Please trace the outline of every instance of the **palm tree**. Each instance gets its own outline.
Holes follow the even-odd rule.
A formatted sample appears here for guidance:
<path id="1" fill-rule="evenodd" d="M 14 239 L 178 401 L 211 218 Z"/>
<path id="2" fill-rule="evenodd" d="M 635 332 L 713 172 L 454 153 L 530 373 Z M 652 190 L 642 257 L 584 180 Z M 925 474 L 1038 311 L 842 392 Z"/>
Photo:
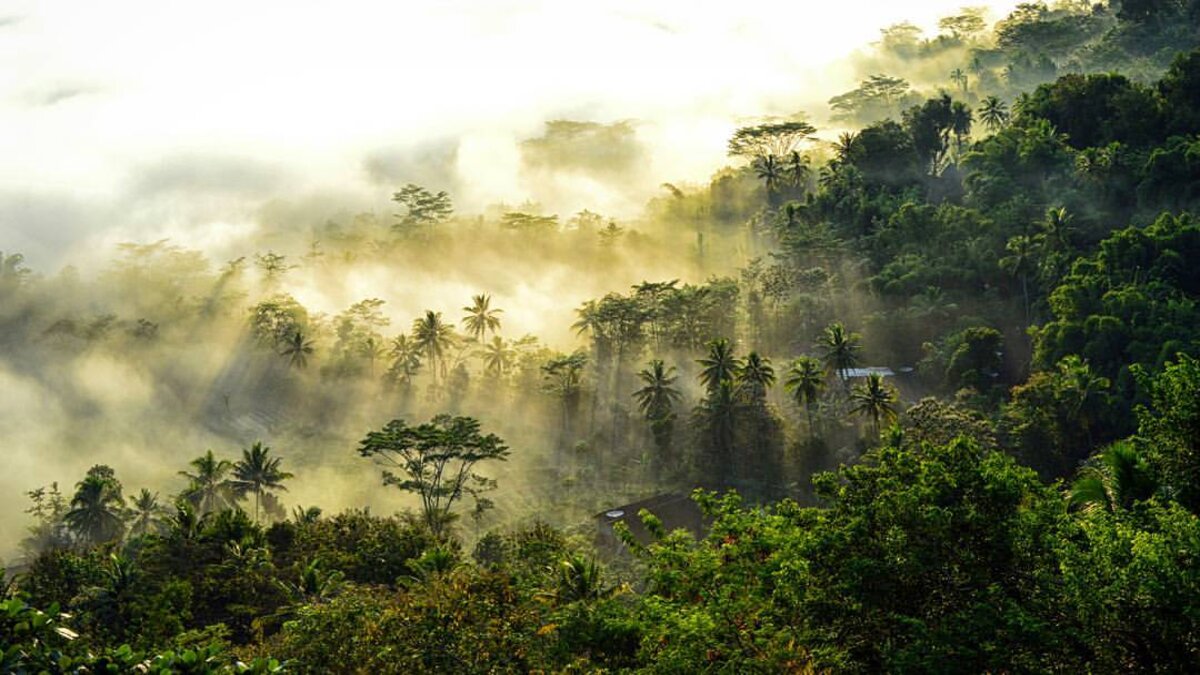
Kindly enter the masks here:
<path id="1" fill-rule="evenodd" d="M 206 521 L 211 518 L 210 514 L 198 514 L 193 504 L 185 495 L 183 499 L 178 500 L 175 504 L 175 510 L 167 516 L 166 521 L 168 536 L 175 540 L 190 541 L 198 537 Z"/>
<path id="2" fill-rule="evenodd" d="M 700 379 L 710 396 L 718 390 L 722 383 L 732 383 L 741 365 L 739 360 L 734 356 L 733 347 L 727 339 L 721 338 L 708 342 L 709 352 L 705 358 L 697 361 L 703 368 L 700 374 Z"/>
<path id="3" fill-rule="evenodd" d="M 301 331 L 297 330 L 289 335 L 284 341 L 284 347 L 280 355 L 288 358 L 289 367 L 294 367 L 302 369 L 306 368 L 307 364 L 307 357 L 314 352 L 313 341 L 306 339 Z"/>
<path id="4" fill-rule="evenodd" d="M 753 164 L 755 175 L 764 182 L 767 194 L 769 206 L 774 207 L 779 183 L 785 177 L 785 170 L 780 161 L 773 155 L 766 155 L 755 160 Z"/>
<path id="5" fill-rule="evenodd" d="M 950 114 L 950 129 L 955 138 L 956 152 L 961 155 L 963 145 L 965 140 L 970 134 L 973 121 L 973 115 L 971 109 L 964 103 L 956 101 L 952 104 Z"/>
<path id="6" fill-rule="evenodd" d="M 83 544 L 94 545 L 114 540 L 120 537 L 124 530 L 123 512 L 124 504 L 120 485 L 111 474 L 111 469 L 107 472 L 99 471 L 99 466 L 89 471 L 83 480 L 79 482 L 69 509 L 62 518 L 69 529 Z"/>
<path id="7" fill-rule="evenodd" d="M 960 86 L 964 94 L 967 92 L 969 80 L 969 76 L 960 68 L 955 68 L 950 74 L 950 79 Z"/>
<path id="8" fill-rule="evenodd" d="M 733 469 L 733 457 L 735 435 L 737 399 L 734 383 L 731 379 L 722 379 L 717 381 L 717 385 L 701 403 L 696 412 L 697 421 L 701 424 L 705 434 L 708 447 L 703 456 L 701 470 L 705 475 L 714 477 L 718 480 L 727 480 Z"/>
<path id="9" fill-rule="evenodd" d="M 401 384 L 408 386 L 420 367 L 420 349 L 415 340 L 406 335 L 399 335 L 392 340 L 389 354 L 394 360 L 388 374 Z"/>
<path id="10" fill-rule="evenodd" d="M 143 488 L 137 496 L 132 499 L 132 507 L 129 512 L 130 522 L 129 534 L 134 537 L 147 534 L 160 532 L 164 526 L 165 509 L 158 501 L 158 493 L 152 493 L 147 489 Z"/>
<path id="11" fill-rule="evenodd" d="M 1050 208 L 1040 224 L 1041 228 L 1041 236 L 1047 250 L 1053 252 L 1065 251 L 1068 246 L 1072 229 L 1070 224 L 1073 219 L 1073 215 L 1069 213 L 1065 207 Z"/>
<path id="12" fill-rule="evenodd" d="M 675 368 L 666 366 L 662 360 L 655 359 L 649 362 L 648 367 L 637 374 L 644 386 L 633 393 L 640 411 L 645 415 L 646 419 L 652 421 L 664 419 L 670 415 L 675 403 L 683 397 L 680 391 L 673 386 L 678 378 L 674 376 Z"/>
<path id="13" fill-rule="evenodd" d="M 1151 498 L 1160 488 L 1151 467 L 1135 445 L 1129 441 L 1121 441 L 1109 446 L 1101 453 L 1093 458 L 1081 469 L 1068 494 L 1069 504 L 1086 512 L 1101 511 L 1113 512 L 1130 508 L 1137 502 Z"/>
<path id="14" fill-rule="evenodd" d="M 856 333 L 848 332 L 842 322 L 835 322 L 826 327 L 821 341 L 821 345 L 824 352 L 823 359 L 827 368 L 836 374 L 845 384 L 847 371 L 857 365 L 860 336 Z"/>
<path id="15" fill-rule="evenodd" d="M 481 342 L 488 331 L 495 333 L 500 329 L 501 321 L 497 315 L 504 312 L 500 309 L 490 309 L 490 295 L 483 294 L 473 296 L 473 305 L 461 308 L 467 313 L 463 318 L 462 323 L 477 342 Z"/>
<path id="16" fill-rule="evenodd" d="M 786 390 L 790 392 L 797 406 L 805 409 L 810 435 L 813 429 L 812 408 L 825 385 L 824 373 L 819 359 L 809 356 L 801 356 L 792 363 L 788 371 L 784 385 Z"/>
<path id="17" fill-rule="evenodd" d="M 1010 115 L 1006 104 L 996 96 L 987 96 L 978 109 L 980 119 L 989 130 L 993 132 L 1006 124 L 1010 117 Z"/>
<path id="18" fill-rule="evenodd" d="M 1070 355 L 1060 360 L 1057 367 L 1060 378 L 1061 395 L 1069 407 L 1067 413 L 1069 421 L 1079 424 L 1086 433 L 1089 451 L 1093 448 L 1092 427 L 1098 415 L 1108 407 L 1109 399 L 1108 391 L 1112 385 L 1111 380 L 1092 371 L 1088 363 L 1077 355 Z"/>
<path id="19" fill-rule="evenodd" d="M 492 340 L 479 352 L 484 365 L 485 373 L 492 377 L 502 377 L 512 366 L 516 352 L 499 336 L 493 335 Z"/>
<path id="20" fill-rule="evenodd" d="M 785 166 L 786 173 L 793 187 L 800 188 L 805 185 L 811 172 L 810 161 L 808 157 L 800 154 L 798 151 L 794 151 L 790 154 Z"/>
<path id="21" fill-rule="evenodd" d="M 572 433 L 573 423 L 581 394 L 582 374 L 587 362 L 587 356 L 584 351 L 578 350 L 569 355 L 559 355 L 551 359 L 541 366 L 546 391 L 559 398 L 561 405 L 561 417 L 560 442 L 565 444 Z"/>
<path id="22" fill-rule="evenodd" d="M 195 474 L 180 470 L 179 474 L 188 479 L 190 484 L 181 495 L 193 504 L 202 515 L 230 508 L 235 505 L 235 496 L 231 481 L 226 478 L 234 466 L 226 459 L 217 460 L 210 448 L 204 455 L 192 460 L 189 464 L 196 470 Z"/>
<path id="23" fill-rule="evenodd" d="M 366 338 L 358 345 L 358 353 L 368 360 L 369 364 L 369 372 L 372 378 L 375 374 L 375 367 L 376 361 L 384 355 L 385 351 L 384 347 L 380 338 L 372 335 Z"/>
<path id="24" fill-rule="evenodd" d="M 1017 235 L 1008 240 L 1006 247 L 1009 255 L 999 260 L 1000 268 L 1019 278 L 1021 282 L 1026 323 L 1029 324 L 1031 319 L 1030 315 L 1031 311 L 1028 284 L 1028 277 L 1033 265 L 1035 246 L 1034 242 L 1030 237 L 1023 235 Z"/>
<path id="25" fill-rule="evenodd" d="M 776 375 L 769 359 L 761 357 L 757 352 L 751 352 L 746 358 L 737 371 L 738 390 L 749 402 L 757 404 L 761 403 L 765 400 L 767 391 L 776 381 Z"/>
<path id="26" fill-rule="evenodd" d="M 430 365 L 435 385 L 439 373 L 445 378 L 445 353 L 452 346 L 455 337 L 453 327 L 443 321 L 441 317 L 441 313 L 427 310 L 424 317 L 415 320 L 413 326 L 413 336 L 418 348 L 424 352 Z"/>
<path id="27" fill-rule="evenodd" d="M 674 375 L 675 367 L 666 367 L 663 361 L 656 359 L 649 362 L 648 367 L 637 374 L 643 386 L 634 392 L 633 397 L 648 424 L 659 454 L 652 463 L 656 474 L 661 474 L 660 469 L 668 465 L 675 419 L 674 406 L 682 398 L 682 394 L 674 385 L 678 378 Z"/>
<path id="28" fill-rule="evenodd" d="M 572 327 L 579 336 L 585 333 L 591 333 L 594 337 L 601 329 L 602 325 L 597 301 L 593 300 L 588 300 L 580 307 L 575 310 L 578 319 L 573 323 Z"/>
<path id="29" fill-rule="evenodd" d="M 838 139 L 834 144 L 835 159 L 838 164 L 845 164 L 849 163 L 854 153 L 859 144 L 859 134 L 852 132 L 845 132 L 839 135 Z"/>
<path id="30" fill-rule="evenodd" d="M 283 481 L 293 477 L 293 474 L 280 470 L 281 458 L 269 456 L 270 448 L 257 441 L 248 449 L 243 450 L 242 459 L 233 466 L 234 479 L 231 483 L 233 491 L 237 494 L 253 493 L 255 497 L 255 508 L 254 512 L 255 522 L 258 522 L 261 502 L 264 494 L 272 490 L 286 491 Z"/>
<path id="31" fill-rule="evenodd" d="M 605 584 L 599 566 L 594 559 L 586 558 L 579 554 L 572 554 L 550 570 L 554 583 L 553 587 L 539 592 L 536 597 L 558 603 L 586 602 L 610 597 L 621 590 L 621 586 L 610 586 Z"/>
<path id="32" fill-rule="evenodd" d="M 344 587 L 344 573 L 336 569 L 327 571 L 319 558 L 314 558 L 306 562 L 297 561 L 295 568 L 297 581 L 293 583 L 285 581 L 277 581 L 277 586 L 294 606 L 320 604 L 334 598 Z"/>
<path id="33" fill-rule="evenodd" d="M 853 404 L 851 412 L 871 418 L 876 438 L 880 431 L 880 418 L 895 419 L 896 415 L 895 404 L 897 400 L 897 395 L 895 389 L 885 383 L 882 376 L 877 373 L 870 373 L 864 383 L 855 386 L 851 391 L 850 399 Z"/>

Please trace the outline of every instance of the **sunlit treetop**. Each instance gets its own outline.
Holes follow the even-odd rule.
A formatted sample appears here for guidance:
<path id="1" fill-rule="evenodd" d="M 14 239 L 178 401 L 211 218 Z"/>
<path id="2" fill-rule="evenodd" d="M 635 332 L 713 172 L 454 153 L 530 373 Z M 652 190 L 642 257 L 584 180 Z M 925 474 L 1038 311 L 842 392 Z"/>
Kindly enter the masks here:
<path id="1" fill-rule="evenodd" d="M 807 122 L 798 121 L 772 122 L 739 128 L 728 142 L 728 155 L 753 159 L 771 156 L 784 157 L 796 149 L 798 145 L 816 132 L 816 128 Z"/>

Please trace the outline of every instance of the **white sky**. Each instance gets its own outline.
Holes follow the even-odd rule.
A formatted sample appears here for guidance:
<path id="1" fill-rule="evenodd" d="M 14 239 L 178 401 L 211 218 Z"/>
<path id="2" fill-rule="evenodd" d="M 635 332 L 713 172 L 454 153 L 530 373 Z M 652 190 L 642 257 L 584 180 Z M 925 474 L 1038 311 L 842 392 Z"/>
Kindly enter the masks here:
<path id="1" fill-rule="evenodd" d="M 878 37 L 879 28 L 905 19 L 930 28 L 962 0 L 812 2 L 669 0 L 554 0 L 323 2 L 108 0 L 103 2 L 32 0 L 0 3 L 0 250 L 25 250 L 33 262 L 57 262 L 73 251 L 122 238 L 167 235 L 222 239 L 241 228 L 247 202 L 326 189 L 386 200 L 387 191 L 366 183 L 362 161 L 371 151 L 457 143 L 459 175 L 467 187 L 456 201 L 467 206 L 520 199 L 515 141 L 537 134 L 546 119 L 640 120 L 640 133 L 652 149 L 653 175 L 662 180 L 701 180 L 721 163 L 725 138 L 738 118 L 822 107 L 821 102 L 846 87 L 849 73 L 837 60 Z M 211 169 L 214 193 L 199 206 L 191 197 L 149 195 L 142 179 L 148 169 L 182 161 L 193 172 L 211 157 L 227 162 Z M 230 187 L 229 162 L 257 177 L 241 191 Z M 1001 12 L 1016 3 L 991 2 Z"/>

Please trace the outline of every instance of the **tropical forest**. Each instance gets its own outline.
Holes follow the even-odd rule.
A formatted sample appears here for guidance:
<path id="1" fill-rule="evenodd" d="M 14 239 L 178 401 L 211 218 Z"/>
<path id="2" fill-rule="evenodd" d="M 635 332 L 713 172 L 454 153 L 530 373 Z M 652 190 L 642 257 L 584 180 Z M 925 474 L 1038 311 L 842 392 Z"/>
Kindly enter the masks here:
<path id="1" fill-rule="evenodd" d="M 0 179 L 0 673 L 1187 673 L 1200 671 L 1200 0 L 1064 0 L 957 7 L 943 2 L 751 3 L 621 2 L 277 3 L 184 5 L 125 0 L 113 4 L 19 3 L 0 12 L 0 119 L 5 129 Z"/>

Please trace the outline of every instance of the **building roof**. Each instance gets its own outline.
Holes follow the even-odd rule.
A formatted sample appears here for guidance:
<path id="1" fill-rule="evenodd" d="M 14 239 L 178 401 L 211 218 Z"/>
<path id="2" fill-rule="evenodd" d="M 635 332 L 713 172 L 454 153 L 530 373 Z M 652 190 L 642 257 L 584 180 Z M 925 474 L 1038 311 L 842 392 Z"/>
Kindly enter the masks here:
<path id="1" fill-rule="evenodd" d="M 643 544 L 649 544 L 654 538 L 645 528 L 638 516 L 639 512 L 644 509 L 652 513 L 661 521 L 664 528 L 668 532 L 680 528 L 688 530 L 698 537 L 703 536 L 706 526 L 704 516 L 695 502 L 687 494 L 667 493 L 607 509 L 598 513 L 594 517 L 601 529 L 601 534 L 611 539 L 612 526 L 619 522 L 624 522 L 636 540 Z"/>
<path id="2" fill-rule="evenodd" d="M 864 367 L 860 368 L 848 368 L 843 371 L 845 378 L 865 378 L 872 374 L 877 374 L 883 377 L 891 377 L 895 375 L 894 371 L 888 367 Z"/>

